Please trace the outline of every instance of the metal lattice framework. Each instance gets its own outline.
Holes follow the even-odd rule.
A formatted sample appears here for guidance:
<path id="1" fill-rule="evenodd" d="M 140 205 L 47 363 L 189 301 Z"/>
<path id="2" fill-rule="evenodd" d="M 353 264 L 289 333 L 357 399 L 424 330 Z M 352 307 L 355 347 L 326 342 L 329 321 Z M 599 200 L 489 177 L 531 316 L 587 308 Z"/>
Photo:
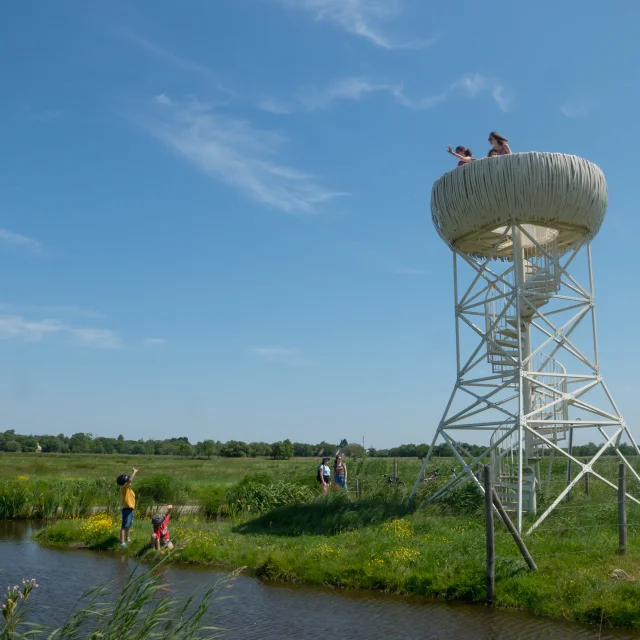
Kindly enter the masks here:
<path id="1" fill-rule="evenodd" d="M 554 456 L 567 458 L 579 471 L 526 531 L 533 531 L 587 473 L 617 490 L 617 486 L 601 474 L 594 466 L 610 446 L 638 481 L 640 477 L 619 448 L 625 438 L 640 456 L 638 447 L 600 374 L 590 241 L 601 225 L 606 209 L 606 184 L 599 168 L 583 160 L 558 154 L 524 154 L 474 162 L 446 175 L 433 186 L 432 211 L 438 232 L 453 250 L 457 375 L 454 387 L 409 500 L 413 498 L 434 446 L 441 440 L 447 444 L 463 469 L 428 500 L 432 501 L 470 480 L 484 490 L 476 474 L 482 458 L 491 459 L 496 487 L 504 502 L 517 513 L 517 530 L 522 531 L 524 513 L 536 513 L 536 486 L 541 482 L 539 461 L 549 458 L 547 488 Z M 603 444 L 588 462 L 579 462 L 561 442 L 572 439 L 574 429 L 596 431 Z M 481 456 L 471 457 L 460 442 L 469 431 L 489 433 L 489 443 Z M 578 266 L 583 257 L 582 275 L 588 282 L 582 282 L 568 270 Z M 543 216 L 539 215 L 541 201 L 547 204 Z M 572 203 L 571 215 L 566 214 L 568 202 Z M 628 493 L 628 498 L 640 504 L 640 500 Z M 482 198 L 478 198 L 475 189 L 482 188 Z"/>

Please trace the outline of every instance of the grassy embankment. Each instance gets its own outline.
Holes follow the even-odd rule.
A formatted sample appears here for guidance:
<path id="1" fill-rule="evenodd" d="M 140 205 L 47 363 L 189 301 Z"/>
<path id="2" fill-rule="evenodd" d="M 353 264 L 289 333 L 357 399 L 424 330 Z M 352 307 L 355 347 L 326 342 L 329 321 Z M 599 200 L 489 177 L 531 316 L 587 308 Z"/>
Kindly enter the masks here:
<path id="1" fill-rule="evenodd" d="M 293 473 L 292 462 L 279 464 L 290 472 L 284 485 L 280 473 L 246 480 L 227 493 L 223 502 L 231 517 L 217 522 L 198 517 L 174 521 L 170 529 L 177 546 L 173 561 L 233 567 L 248 566 L 265 579 L 299 581 L 349 588 L 367 588 L 473 601 L 484 600 L 484 521 L 481 498 L 470 488 L 453 495 L 447 503 L 405 512 L 402 496 L 373 483 L 385 461 L 369 460 L 358 471 L 371 488 L 361 501 L 348 501 L 338 496 L 320 499 L 305 474 L 309 461 Z M 615 491 L 592 479 L 590 498 L 579 487 L 572 500 L 525 540 L 541 571 L 528 572 L 504 526 L 497 527 L 496 605 L 525 609 L 541 615 L 614 626 L 640 627 L 639 587 L 636 578 L 640 578 L 640 508 L 629 506 L 629 555 L 618 556 Z M 118 515 L 104 514 L 85 520 L 60 521 L 37 534 L 42 543 L 62 547 L 84 546 L 106 550 L 117 550 Z M 155 555 L 148 547 L 149 523 L 136 523 L 133 540 L 126 553 L 145 558 Z M 553 469 L 553 490 L 563 485 L 566 466 L 557 462 Z M 599 471 L 614 479 L 617 466 L 615 459 L 604 460 Z M 444 479 L 422 485 L 419 496 L 423 501 Z M 443 470 L 455 464 L 449 460 L 438 462 Z M 543 492 L 540 496 L 542 508 L 549 502 Z"/>

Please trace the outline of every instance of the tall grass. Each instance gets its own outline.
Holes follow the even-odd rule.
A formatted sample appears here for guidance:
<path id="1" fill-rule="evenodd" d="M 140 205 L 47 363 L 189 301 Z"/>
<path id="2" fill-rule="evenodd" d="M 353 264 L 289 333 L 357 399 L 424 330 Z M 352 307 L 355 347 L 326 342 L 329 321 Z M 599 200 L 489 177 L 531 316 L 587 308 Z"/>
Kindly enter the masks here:
<path id="1" fill-rule="evenodd" d="M 19 480 L 0 482 L 0 519 L 26 519 L 35 518 L 44 519 L 58 517 L 84 517 L 90 514 L 93 506 L 100 505 L 114 510 L 120 498 L 114 491 L 112 484 L 107 479 L 49 482 L 40 481 L 32 482 Z"/>
<path id="2" fill-rule="evenodd" d="M 193 640 L 219 638 L 222 630 L 211 625 L 212 615 L 210 611 L 222 588 L 237 574 L 233 574 L 228 578 L 220 580 L 200 594 L 194 593 L 184 600 L 169 595 L 160 582 L 161 574 L 157 571 L 159 563 L 146 570 L 137 569 L 131 573 L 122 589 L 114 585 L 94 587 L 82 595 L 80 608 L 72 613 L 63 627 L 53 630 L 40 626 L 29 625 L 26 604 L 31 595 L 33 581 L 25 582 L 21 595 L 10 590 L 5 598 L 4 615 L 4 628 L 0 628 L 0 640 L 15 640 L 22 638 L 46 637 L 51 640 L 121 640 L 132 638 L 139 640 Z"/>

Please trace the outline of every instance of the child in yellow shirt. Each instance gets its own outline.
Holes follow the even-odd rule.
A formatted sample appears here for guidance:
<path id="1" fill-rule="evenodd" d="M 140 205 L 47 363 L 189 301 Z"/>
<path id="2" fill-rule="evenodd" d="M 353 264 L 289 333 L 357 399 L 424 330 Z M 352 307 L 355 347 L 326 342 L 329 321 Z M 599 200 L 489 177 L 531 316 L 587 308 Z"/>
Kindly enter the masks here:
<path id="1" fill-rule="evenodd" d="M 117 477 L 117 484 L 121 487 L 122 507 L 122 523 L 120 533 L 120 548 L 126 548 L 126 543 L 130 542 L 130 532 L 133 522 L 135 503 L 135 494 L 131 488 L 131 484 L 138 470 L 134 467 L 131 475 L 123 474 Z"/>

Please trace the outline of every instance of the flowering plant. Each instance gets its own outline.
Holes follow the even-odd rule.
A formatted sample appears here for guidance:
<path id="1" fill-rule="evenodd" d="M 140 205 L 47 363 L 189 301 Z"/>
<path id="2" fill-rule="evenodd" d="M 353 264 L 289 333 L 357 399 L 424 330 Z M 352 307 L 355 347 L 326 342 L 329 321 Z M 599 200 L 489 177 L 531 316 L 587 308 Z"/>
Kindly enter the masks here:
<path id="1" fill-rule="evenodd" d="M 27 612 L 25 605 L 32 590 L 39 587 L 35 579 L 28 580 L 23 579 L 21 585 L 9 586 L 1 608 L 4 621 L 4 629 L 0 630 L 0 640 L 14 640 L 18 637 L 32 637 L 37 631 L 34 631 L 30 634 L 16 636 L 16 628 L 18 624 Z"/>

